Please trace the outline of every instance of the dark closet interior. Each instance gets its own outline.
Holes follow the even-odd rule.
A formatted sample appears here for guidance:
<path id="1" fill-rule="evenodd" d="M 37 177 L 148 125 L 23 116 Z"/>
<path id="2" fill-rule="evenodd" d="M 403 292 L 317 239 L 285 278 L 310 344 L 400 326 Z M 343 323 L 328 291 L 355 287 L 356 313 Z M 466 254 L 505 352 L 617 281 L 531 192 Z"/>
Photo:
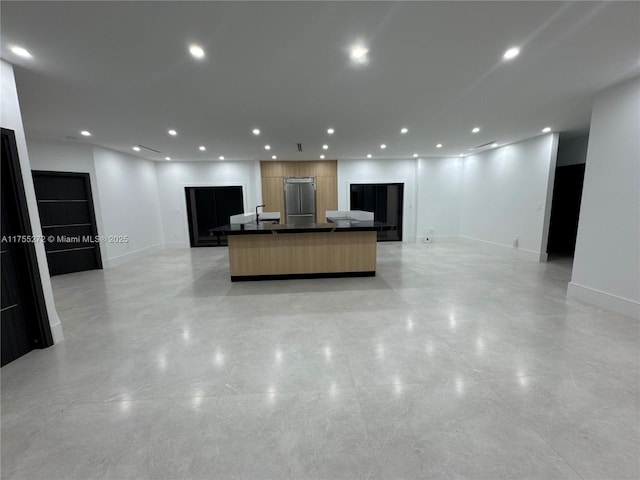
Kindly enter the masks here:
<path id="1" fill-rule="evenodd" d="M 550 255 L 561 256 L 573 256 L 575 249 L 585 169 L 585 163 L 573 165 L 556 167 L 552 203 L 547 251 Z"/>

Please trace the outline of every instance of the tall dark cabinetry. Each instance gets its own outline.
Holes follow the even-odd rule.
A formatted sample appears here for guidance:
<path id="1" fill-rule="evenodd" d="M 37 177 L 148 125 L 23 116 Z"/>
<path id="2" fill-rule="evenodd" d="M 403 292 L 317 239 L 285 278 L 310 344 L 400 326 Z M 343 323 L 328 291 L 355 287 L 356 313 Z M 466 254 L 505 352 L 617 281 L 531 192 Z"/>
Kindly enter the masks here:
<path id="1" fill-rule="evenodd" d="M 102 268 L 102 263 L 98 235 L 91 190 L 89 173 L 32 171 L 43 235 L 48 239 L 45 245 L 50 274 L 55 275 Z"/>
<path id="2" fill-rule="evenodd" d="M 2 129 L 1 210 L 1 347 L 1 362 L 3 366 L 36 348 L 43 348 L 53 344 L 36 256 L 26 199 L 14 135 L 13 131 Z"/>

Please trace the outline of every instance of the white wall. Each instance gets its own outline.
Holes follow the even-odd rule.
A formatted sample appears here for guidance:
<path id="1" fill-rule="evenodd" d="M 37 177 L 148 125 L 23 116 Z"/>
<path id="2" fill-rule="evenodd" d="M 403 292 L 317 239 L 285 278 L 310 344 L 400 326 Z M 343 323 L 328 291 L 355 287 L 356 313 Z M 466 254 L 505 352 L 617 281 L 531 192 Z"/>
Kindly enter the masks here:
<path id="1" fill-rule="evenodd" d="M 416 230 L 416 202 L 417 198 L 416 179 L 417 161 L 412 159 L 375 160 L 368 159 L 364 160 L 338 160 L 338 210 L 350 210 L 350 183 L 404 183 L 403 222 L 403 241 L 415 242 Z"/>
<path id="2" fill-rule="evenodd" d="M 1 127 L 14 131 L 21 168 L 28 209 L 31 222 L 32 234 L 38 236 L 42 234 L 32 177 L 30 173 L 31 169 L 16 87 L 14 74 L 12 65 L 0 59 L 0 67 Z M 53 339 L 56 343 L 63 339 L 62 327 L 55 306 L 44 245 L 36 242 L 35 248 L 49 322 Z"/>
<path id="3" fill-rule="evenodd" d="M 593 108 L 581 207 L 572 278 L 567 294 L 640 319 L 640 82 L 639 77 L 620 85 L 607 89 L 596 95 Z"/>
<path id="4" fill-rule="evenodd" d="M 146 253 L 152 249 L 160 247 L 164 244 L 155 167 L 154 162 L 95 146 L 93 150 L 98 194 L 100 200 L 103 229 L 102 236 L 118 236 L 125 235 L 129 238 L 127 243 L 108 242 L 103 244 L 108 266 L 113 266 Z"/>
<path id="5" fill-rule="evenodd" d="M 260 167 L 258 161 L 247 161 L 245 162 L 172 162 L 160 163 L 156 165 L 156 171 L 160 201 L 161 214 L 165 243 L 189 247 L 189 238 L 185 194 L 185 186 L 224 186 L 239 185 L 243 187 L 245 211 L 253 211 L 256 205 L 261 203 Z"/>
<path id="6" fill-rule="evenodd" d="M 507 246 L 512 246 L 514 238 L 518 237 L 518 249 L 537 255 L 543 261 L 546 257 L 546 247 L 548 223 L 550 213 L 552 189 L 557 151 L 557 134 L 548 134 L 471 156 L 465 158 L 461 200 L 460 233 L 462 237 Z"/>
<path id="7" fill-rule="evenodd" d="M 429 158 L 427 159 L 418 159 L 417 166 L 418 191 L 417 212 L 417 236 L 420 241 L 428 234 L 431 238 L 448 237 L 457 237 L 459 233 L 460 199 L 463 174 L 463 158 Z"/>

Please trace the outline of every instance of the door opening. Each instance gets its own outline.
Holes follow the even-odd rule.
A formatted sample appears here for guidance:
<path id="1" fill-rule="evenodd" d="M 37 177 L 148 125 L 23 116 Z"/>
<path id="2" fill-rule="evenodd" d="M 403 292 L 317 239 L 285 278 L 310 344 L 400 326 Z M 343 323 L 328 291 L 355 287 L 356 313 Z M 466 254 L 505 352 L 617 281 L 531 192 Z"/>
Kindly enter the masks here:
<path id="1" fill-rule="evenodd" d="M 552 200 L 547 251 L 550 260 L 561 257 L 573 257 L 575 249 L 585 169 L 586 155 L 588 140 L 588 134 L 578 137 L 560 138 Z"/>
<path id="2" fill-rule="evenodd" d="M 387 184 L 350 184 L 350 208 L 353 210 L 361 210 L 374 212 L 374 220 L 393 225 L 397 228 L 393 230 L 378 232 L 377 237 L 378 241 L 402 241 L 403 199 L 403 195 L 404 183 L 391 183 Z"/>
<path id="3" fill-rule="evenodd" d="M 243 195 L 242 186 L 223 186 L 221 187 L 185 187 L 190 243 L 190 247 L 217 246 L 227 246 L 226 235 L 217 235 L 211 230 L 230 223 L 229 217 L 244 212 Z"/>

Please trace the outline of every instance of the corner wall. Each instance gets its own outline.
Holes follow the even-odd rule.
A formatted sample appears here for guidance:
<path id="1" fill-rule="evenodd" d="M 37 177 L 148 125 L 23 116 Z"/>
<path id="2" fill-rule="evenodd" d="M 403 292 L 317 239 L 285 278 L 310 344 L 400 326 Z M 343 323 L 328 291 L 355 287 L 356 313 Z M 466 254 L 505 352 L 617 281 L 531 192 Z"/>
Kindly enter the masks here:
<path id="1" fill-rule="evenodd" d="M 434 240 L 459 237 L 460 231 L 460 199 L 463 175 L 463 158 L 428 158 L 417 160 L 418 195 L 417 206 L 417 238 L 420 242 L 427 236 Z"/>
<path id="2" fill-rule="evenodd" d="M 164 243 L 159 202 L 159 196 L 154 162 L 103 148 L 93 147 L 93 154 L 97 183 L 97 191 L 95 196 L 99 196 L 100 200 L 103 229 L 102 235 L 127 236 L 129 241 L 122 243 L 108 241 L 103 244 L 108 268 L 139 257 L 152 250 L 162 248 Z"/>
<path id="3" fill-rule="evenodd" d="M 558 140 L 558 134 L 548 134 L 474 155 L 465 158 L 460 211 L 460 237 L 512 248 L 517 236 L 518 249 L 536 256 L 540 260 L 546 260 L 546 249 Z"/>
<path id="4" fill-rule="evenodd" d="M 42 235 L 36 198 L 31 173 L 31 169 L 18 98 L 13 68 L 11 64 L 0 59 L 1 127 L 14 130 L 21 169 L 33 236 Z M 63 339 L 62 327 L 56 309 L 51 284 L 44 244 L 35 242 L 35 249 L 49 322 L 54 343 L 57 343 Z"/>
<path id="5" fill-rule="evenodd" d="M 607 89 L 596 95 L 594 101 L 577 238 L 572 277 L 567 295 L 640 319 L 640 76 L 622 84 Z"/>

